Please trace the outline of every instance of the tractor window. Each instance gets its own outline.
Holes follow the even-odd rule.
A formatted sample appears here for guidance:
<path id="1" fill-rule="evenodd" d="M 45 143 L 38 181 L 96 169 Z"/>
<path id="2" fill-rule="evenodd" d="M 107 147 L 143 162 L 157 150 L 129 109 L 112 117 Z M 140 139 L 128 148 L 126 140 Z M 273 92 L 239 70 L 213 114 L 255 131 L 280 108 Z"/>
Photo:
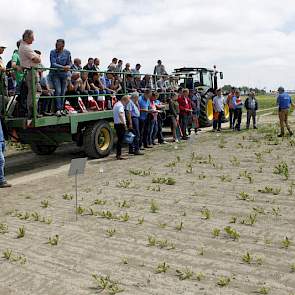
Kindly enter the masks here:
<path id="1" fill-rule="evenodd" d="M 211 72 L 207 71 L 209 72 L 204 72 L 206 71 L 202 72 L 203 78 L 203 82 L 204 86 L 209 86 L 207 87 L 213 88 L 213 84 Z"/>

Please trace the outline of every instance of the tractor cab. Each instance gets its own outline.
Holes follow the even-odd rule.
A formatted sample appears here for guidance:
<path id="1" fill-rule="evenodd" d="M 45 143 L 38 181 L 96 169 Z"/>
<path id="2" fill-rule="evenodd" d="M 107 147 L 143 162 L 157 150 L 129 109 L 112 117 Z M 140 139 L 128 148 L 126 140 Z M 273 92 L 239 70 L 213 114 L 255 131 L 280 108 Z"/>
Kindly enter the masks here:
<path id="1" fill-rule="evenodd" d="M 214 66 L 214 70 L 206 68 L 196 68 L 188 67 L 178 68 L 174 70 L 173 74 L 179 78 L 179 86 L 185 88 L 192 90 L 196 90 L 200 93 L 204 95 L 209 91 L 213 93 L 218 87 L 218 77 L 223 80 L 223 73 L 216 70 L 216 66 Z"/>
<path id="2" fill-rule="evenodd" d="M 214 66 L 214 69 L 202 68 L 184 67 L 175 69 L 173 73 L 178 79 L 178 83 L 179 87 L 186 88 L 190 90 L 196 91 L 200 94 L 201 98 L 200 105 L 200 112 L 199 121 L 201 126 L 211 126 L 213 119 L 214 114 L 212 100 L 215 92 L 218 88 L 218 78 L 223 79 L 223 73 L 216 70 L 216 66 Z M 224 122 L 228 116 L 228 111 L 226 108 Z"/>

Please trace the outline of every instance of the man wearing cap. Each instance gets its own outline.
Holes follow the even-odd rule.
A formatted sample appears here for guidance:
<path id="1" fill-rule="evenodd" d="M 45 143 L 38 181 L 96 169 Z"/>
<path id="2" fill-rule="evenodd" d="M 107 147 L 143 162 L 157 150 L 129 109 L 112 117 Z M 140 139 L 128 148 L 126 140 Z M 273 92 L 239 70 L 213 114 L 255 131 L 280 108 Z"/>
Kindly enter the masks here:
<path id="1" fill-rule="evenodd" d="M 293 133 L 288 123 L 288 115 L 291 104 L 294 108 L 295 106 L 292 102 L 291 98 L 288 93 L 286 93 L 283 87 L 279 87 L 278 91 L 279 93 L 277 100 L 278 111 L 280 124 L 281 132 L 278 136 L 279 137 L 283 137 L 284 135 L 284 126 L 285 124 L 287 129 L 291 137 L 293 134 Z"/>
<path id="2" fill-rule="evenodd" d="M 19 52 L 20 64 L 22 68 L 28 70 L 26 74 L 26 79 L 25 77 L 27 88 L 28 88 L 27 103 L 28 118 L 32 118 L 33 100 L 32 102 L 33 94 L 33 89 L 32 85 L 33 79 L 31 68 L 36 67 L 41 63 L 41 59 L 39 55 L 33 50 L 32 45 L 32 44 L 34 40 L 34 34 L 32 30 L 27 29 L 23 34 L 19 49 Z M 35 82 L 37 82 L 36 76 L 35 78 Z"/>

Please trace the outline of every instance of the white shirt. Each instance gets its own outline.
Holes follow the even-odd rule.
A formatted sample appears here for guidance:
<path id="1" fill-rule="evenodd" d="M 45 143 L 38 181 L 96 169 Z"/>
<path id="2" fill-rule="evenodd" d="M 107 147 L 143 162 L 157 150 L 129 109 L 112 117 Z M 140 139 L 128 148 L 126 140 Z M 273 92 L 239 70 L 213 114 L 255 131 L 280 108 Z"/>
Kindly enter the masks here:
<path id="1" fill-rule="evenodd" d="M 40 56 L 36 53 L 34 51 L 31 44 L 29 44 L 22 40 L 20 44 L 19 51 L 20 62 L 21 66 L 25 68 L 29 68 L 33 67 L 38 66 L 38 63 L 33 62 L 32 58 L 38 57 Z"/>
<path id="2" fill-rule="evenodd" d="M 218 112 L 222 112 L 224 111 L 224 107 L 225 101 L 223 96 L 215 96 L 213 99 L 213 103 L 215 111 Z"/>
<path id="3" fill-rule="evenodd" d="M 126 119 L 124 109 L 124 107 L 121 101 L 119 101 L 114 105 L 113 109 L 114 123 L 115 124 L 122 124 L 122 123 L 126 125 Z M 121 122 L 120 115 L 120 113 L 123 113 L 124 122 Z"/>

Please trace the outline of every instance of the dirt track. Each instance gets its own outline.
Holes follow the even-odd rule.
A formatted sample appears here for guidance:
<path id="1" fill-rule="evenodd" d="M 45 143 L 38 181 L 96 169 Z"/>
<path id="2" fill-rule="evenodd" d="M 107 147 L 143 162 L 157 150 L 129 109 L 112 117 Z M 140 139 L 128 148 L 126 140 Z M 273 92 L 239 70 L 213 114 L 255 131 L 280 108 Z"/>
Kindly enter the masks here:
<path id="1" fill-rule="evenodd" d="M 295 295 L 295 274 L 291 272 L 291 264 L 295 262 L 294 252 L 295 232 L 294 206 L 295 192 L 291 196 L 291 185 L 294 180 L 294 140 L 278 141 L 273 131 L 268 127 L 263 130 L 237 133 L 227 132 L 220 134 L 204 133 L 184 144 L 171 144 L 159 147 L 142 157 L 119 162 L 113 161 L 113 157 L 88 162 L 86 175 L 79 180 L 80 188 L 79 203 L 83 212 L 75 223 L 74 200 L 66 200 L 61 196 L 74 193 L 73 180 L 67 178 L 67 163 L 71 157 L 65 158 L 62 150 L 55 160 L 44 159 L 44 166 L 33 171 L 32 175 L 14 174 L 11 180 L 15 185 L 12 189 L 0 192 L 0 223 L 8 224 L 8 233 L 0 234 L 0 252 L 11 248 L 15 254 L 26 255 L 26 264 L 0 259 L 0 294 L 29 295 L 97 294 L 96 284 L 91 275 L 95 273 L 104 276 L 109 275 L 125 291 L 121 294 L 203 294 L 211 295 L 224 294 L 248 294 L 270 288 L 268 294 L 285 295 Z M 37 212 L 42 216 L 53 218 L 51 224 L 35 221 L 30 216 L 28 220 L 20 220 L 25 212 Z M 284 160 L 288 163 L 289 179 L 273 173 L 274 167 Z M 192 277 L 180 281 L 175 270 L 183 271 L 187 268 L 193 272 Z M 239 240 L 233 240 L 223 230 L 227 226 L 234 228 L 240 235 Z M 177 182 L 173 185 L 152 183 L 159 177 L 170 177 Z M 166 273 L 156 274 L 157 266 L 165 261 L 169 266 Z M 48 238 L 59 234 L 58 246 L 47 245 Z M 24 224 L 26 231 L 24 238 L 16 239 L 17 229 Z M 129 173 L 129 169 L 142 169 L 148 176 L 140 176 Z M 278 194 L 257 192 L 267 186 L 277 190 Z M 231 279 L 227 286 L 221 287 L 216 284 L 223 277 Z M 253 259 L 249 265 L 241 259 L 247 251 Z M 240 222 L 249 223 L 249 216 L 256 213 L 256 222 L 251 226 Z M 112 213 L 115 219 L 102 218 L 102 211 Z M 26 165 L 8 161 L 8 168 Z M 284 248 L 282 242 L 287 236 L 292 242 Z M 156 244 L 148 246 L 148 237 L 156 238 Z M 220 229 L 219 236 L 213 237 L 212 232 L 213 228 Z M 42 200 L 48 200 L 48 208 L 41 208 Z M 29 157 L 37 164 L 36 157 L 28 153 L 24 158 Z M 155 213 L 151 212 L 151 200 L 155 201 Z M 106 204 L 92 205 L 95 200 L 99 203 L 106 199 Z M 23 215 L 11 213 L 14 209 L 21 211 Z M 126 212 L 129 217 L 129 221 L 122 221 Z M 72 155 L 80 155 L 75 148 Z M 275 119 L 266 116 L 263 121 Z M 52 170 L 42 171 L 49 166 Z M 90 215 L 90 207 L 95 215 Z M 236 223 L 229 222 L 236 218 Z M 106 290 L 101 294 L 109 294 Z"/>

